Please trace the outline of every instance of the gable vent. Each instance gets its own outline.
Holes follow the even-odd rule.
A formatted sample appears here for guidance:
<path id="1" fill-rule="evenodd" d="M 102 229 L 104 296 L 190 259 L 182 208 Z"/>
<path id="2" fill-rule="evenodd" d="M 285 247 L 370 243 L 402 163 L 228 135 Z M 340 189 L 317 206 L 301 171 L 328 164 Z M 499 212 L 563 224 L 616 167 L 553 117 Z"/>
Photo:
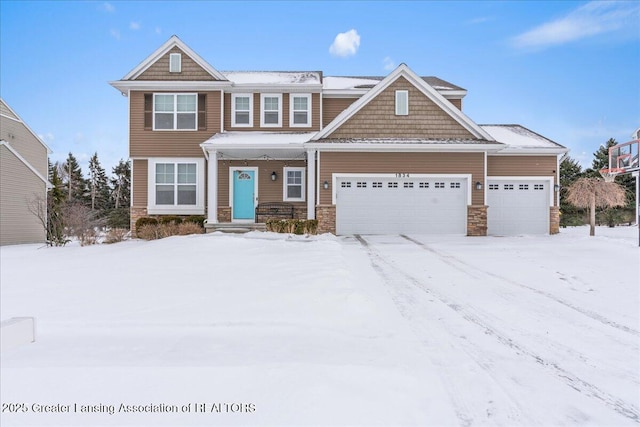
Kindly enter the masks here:
<path id="1" fill-rule="evenodd" d="M 171 53 L 170 55 L 170 59 L 169 72 L 174 73 L 180 73 L 181 71 L 181 54 L 179 53 Z"/>

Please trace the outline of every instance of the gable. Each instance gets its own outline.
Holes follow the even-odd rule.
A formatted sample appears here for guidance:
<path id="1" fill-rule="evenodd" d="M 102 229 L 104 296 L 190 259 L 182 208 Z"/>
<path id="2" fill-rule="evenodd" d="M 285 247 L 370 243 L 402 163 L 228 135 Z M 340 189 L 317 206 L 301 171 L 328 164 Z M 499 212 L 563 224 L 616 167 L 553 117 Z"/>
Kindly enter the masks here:
<path id="1" fill-rule="evenodd" d="M 14 113 L 4 101 L 0 99 L 0 114 L 6 116 L 15 120 L 20 120 L 18 116 Z"/>
<path id="2" fill-rule="evenodd" d="M 472 134 L 456 120 L 404 77 L 400 76 L 386 88 L 355 113 L 325 138 L 413 138 L 436 139 L 472 139 L 476 137 Z M 395 90 L 407 90 L 409 94 L 409 114 L 405 116 L 395 116 Z"/>
<path id="3" fill-rule="evenodd" d="M 134 80 L 151 80 L 155 81 L 168 80 L 176 81 L 177 80 L 215 81 L 218 80 L 197 63 L 178 46 L 174 46 L 146 69 Z M 181 72 L 177 73 L 173 73 L 169 72 L 169 68 L 170 54 L 177 53 L 181 54 L 181 59 L 182 63 Z"/>

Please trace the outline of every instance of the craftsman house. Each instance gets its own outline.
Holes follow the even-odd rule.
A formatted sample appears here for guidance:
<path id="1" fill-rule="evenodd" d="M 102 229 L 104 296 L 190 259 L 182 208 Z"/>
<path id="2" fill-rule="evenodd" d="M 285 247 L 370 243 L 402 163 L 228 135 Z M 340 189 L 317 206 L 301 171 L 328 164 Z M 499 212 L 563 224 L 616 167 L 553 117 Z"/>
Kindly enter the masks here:
<path id="1" fill-rule="evenodd" d="M 48 155 L 52 152 L 45 144 L 4 100 L 0 99 L 0 245 L 45 242 L 46 233 L 43 221 L 46 221 L 46 203 L 48 183 Z"/>
<path id="2" fill-rule="evenodd" d="M 339 234 L 434 233 L 478 235 L 545 234 L 559 231 L 558 191 L 559 159 L 566 148 L 520 125 L 478 125 L 461 111 L 466 90 L 436 77 L 420 77 L 404 63 L 385 77 L 329 77 L 319 71 L 269 72 L 217 71 L 175 35 L 120 80 L 109 83 L 129 99 L 130 156 L 132 160 L 132 223 L 141 216 L 176 215 L 206 215 L 208 228 L 220 223 L 256 222 L 256 207 L 269 202 L 289 203 L 296 218 L 318 219 L 320 230 Z"/>

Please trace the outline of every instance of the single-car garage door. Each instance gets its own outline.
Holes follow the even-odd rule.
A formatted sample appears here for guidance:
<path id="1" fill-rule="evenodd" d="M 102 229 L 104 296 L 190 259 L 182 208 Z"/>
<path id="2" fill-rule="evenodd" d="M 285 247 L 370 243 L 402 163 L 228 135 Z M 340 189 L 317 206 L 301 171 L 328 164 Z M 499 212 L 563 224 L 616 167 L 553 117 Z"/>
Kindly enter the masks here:
<path id="1" fill-rule="evenodd" d="M 487 218 L 489 235 L 549 234 L 550 180 L 493 180 L 488 178 L 487 201 L 488 209 Z"/>
<path id="2" fill-rule="evenodd" d="M 388 177 L 339 177 L 336 181 L 336 230 L 338 234 L 392 234 L 407 233 L 430 234 L 466 234 L 468 178 L 436 177 L 396 178 Z"/>

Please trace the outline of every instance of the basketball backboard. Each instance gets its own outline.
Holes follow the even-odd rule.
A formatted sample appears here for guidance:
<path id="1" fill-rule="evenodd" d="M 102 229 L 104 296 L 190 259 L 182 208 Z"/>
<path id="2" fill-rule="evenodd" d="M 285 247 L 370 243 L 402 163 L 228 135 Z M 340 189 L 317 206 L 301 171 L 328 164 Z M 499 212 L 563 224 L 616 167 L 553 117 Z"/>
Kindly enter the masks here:
<path id="1" fill-rule="evenodd" d="M 629 173 L 640 169 L 639 161 L 640 161 L 639 155 L 640 141 L 640 129 L 633 134 L 635 138 L 631 141 L 613 146 L 609 148 L 609 169 L 620 169 L 620 173 Z"/>

